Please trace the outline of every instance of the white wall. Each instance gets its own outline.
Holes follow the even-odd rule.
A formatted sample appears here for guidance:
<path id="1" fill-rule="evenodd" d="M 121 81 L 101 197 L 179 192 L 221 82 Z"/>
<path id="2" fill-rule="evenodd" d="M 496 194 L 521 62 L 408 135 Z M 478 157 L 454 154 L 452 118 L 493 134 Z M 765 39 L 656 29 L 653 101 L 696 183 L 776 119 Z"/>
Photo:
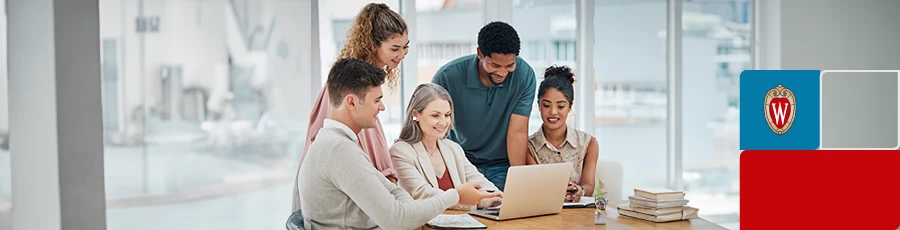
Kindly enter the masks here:
<path id="1" fill-rule="evenodd" d="M 888 0 L 858 0 L 854 1 L 836 0 L 783 0 L 777 13 L 781 20 L 776 26 L 780 26 L 780 37 L 768 38 L 765 35 L 761 36 L 762 42 L 771 42 L 771 39 L 779 39 L 781 49 L 765 49 L 760 51 L 761 58 L 774 53 L 780 52 L 781 69 L 900 69 L 900 46 L 898 40 L 900 33 L 896 22 L 900 22 L 900 16 L 896 10 L 900 8 L 900 1 Z M 774 10 L 762 8 L 770 11 L 760 13 L 765 15 Z M 770 24 L 761 24 L 761 26 L 773 26 Z"/>
<path id="2" fill-rule="evenodd" d="M 163 14 L 161 31 L 160 35 L 165 36 L 165 46 L 159 47 L 166 51 L 168 55 L 164 60 L 168 60 L 168 64 L 184 64 L 184 87 L 194 86 L 209 87 L 215 65 L 226 64 L 228 55 L 225 42 L 225 25 L 224 21 L 226 0 L 184 1 L 166 1 L 166 10 Z M 159 73 L 157 69 L 151 69 L 154 73 Z"/>
<path id="3" fill-rule="evenodd" d="M 220 65 L 227 65 L 227 55 L 225 25 L 224 21 L 226 0 L 186 1 L 173 0 L 167 1 L 143 0 L 143 16 L 160 16 L 160 31 L 155 33 L 137 34 L 134 21 L 138 15 L 139 0 L 100 0 L 101 39 L 116 39 L 119 48 L 120 110 L 125 111 L 123 123 L 133 116 L 133 109 L 142 105 L 146 101 L 150 106 L 161 102 L 160 68 L 164 65 L 174 64 L 183 65 L 182 85 L 186 87 L 197 86 L 209 89 L 214 84 L 215 66 Z"/>

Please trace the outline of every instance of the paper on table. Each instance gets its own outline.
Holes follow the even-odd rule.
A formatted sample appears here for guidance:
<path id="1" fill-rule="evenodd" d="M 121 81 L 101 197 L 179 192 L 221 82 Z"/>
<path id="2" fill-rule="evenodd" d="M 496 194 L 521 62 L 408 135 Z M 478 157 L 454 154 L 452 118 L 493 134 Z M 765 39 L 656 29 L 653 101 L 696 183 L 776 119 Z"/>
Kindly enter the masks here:
<path id="1" fill-rule="evenodd" d="M 483 229 L 488 227 L 474 218 L 467 214 L 441 214 L 426 223 L 427 226 L 434 228 L 457 229 Z"/>

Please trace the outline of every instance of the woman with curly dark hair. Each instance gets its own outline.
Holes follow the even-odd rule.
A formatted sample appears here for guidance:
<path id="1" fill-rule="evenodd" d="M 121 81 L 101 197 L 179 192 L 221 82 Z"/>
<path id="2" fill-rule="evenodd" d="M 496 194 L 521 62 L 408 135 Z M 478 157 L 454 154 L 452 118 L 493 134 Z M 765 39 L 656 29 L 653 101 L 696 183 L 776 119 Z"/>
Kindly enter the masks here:
<path id="1" fill-rule="evenodd" d="M 385 3 L 371 3 L 363 7 L 356 17 L 348 32 L 346 41 L 337 60 L 345 58 L 353 58 L 362 60 L 387 71 L 386 81 L 387 85 L 392 88 L 398 84 L 400 76 L 398 66 L 405 57 L 409 50 L 408 28 L 401 15 L 389 8 Z M 385 135 L 379 120 L 375 128 L 365 129 L 358 133 L 359 145 L 368 155 L 373 166 L 393 183 L 397 183 L 397 174 L 392 165 Z M 314 139 L 323 125 L 324 120 L 330 116 L 331 108 L 326 82 L 319 94 L 311 113 L 304 151 L 300 161 L 301 167 L 307 149 Z M 294 210 L 299 209 L 299 195 L 295 177 L 294 196 Z"/>

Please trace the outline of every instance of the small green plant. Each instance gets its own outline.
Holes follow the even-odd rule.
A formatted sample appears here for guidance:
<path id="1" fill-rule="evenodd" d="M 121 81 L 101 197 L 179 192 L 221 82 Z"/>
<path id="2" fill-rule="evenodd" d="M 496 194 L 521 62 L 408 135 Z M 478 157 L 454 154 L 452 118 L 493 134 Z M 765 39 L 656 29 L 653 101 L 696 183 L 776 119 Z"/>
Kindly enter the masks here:
<path id="1" fill-rule="evenodd" d="M 605 196 L 605 192 L 601 191 L 603 190 L 602 185 L 598 177 L 595 182 L 594 188 L 594 192 L 593 196 L 595 200 L 595 204 L 596 210 L 598 214 L 605 214 L 606 206 L 608 204 L 608 200 Z"/>

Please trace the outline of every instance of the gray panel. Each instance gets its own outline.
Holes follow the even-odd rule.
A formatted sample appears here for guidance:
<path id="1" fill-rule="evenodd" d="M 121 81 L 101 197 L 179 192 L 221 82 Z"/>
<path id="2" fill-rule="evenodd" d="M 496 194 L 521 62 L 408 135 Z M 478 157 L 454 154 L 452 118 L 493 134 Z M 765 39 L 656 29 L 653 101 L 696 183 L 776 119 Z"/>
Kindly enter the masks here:
<path id="1" fill-rule="evenodd" d="M 822 106 L 821 110 L 822 114 L 821 141 L 822 148 L 896 148 L 898 144 L 898 73 L 839 73 L 825 73 L 822 77 Z"/>
<path id="2" fill-rule="evenodd" d="M 857 70 L 891 70 L 897 68 L 900 57 L 900 46 L 896 45 L 900 32 L 895 25 L 900 19 L 900 14 L 896 14 L 896 9 L 900 9 L 900 1 L 882 0 L 782 0 L 781 13 L 782 69 Z"/>

